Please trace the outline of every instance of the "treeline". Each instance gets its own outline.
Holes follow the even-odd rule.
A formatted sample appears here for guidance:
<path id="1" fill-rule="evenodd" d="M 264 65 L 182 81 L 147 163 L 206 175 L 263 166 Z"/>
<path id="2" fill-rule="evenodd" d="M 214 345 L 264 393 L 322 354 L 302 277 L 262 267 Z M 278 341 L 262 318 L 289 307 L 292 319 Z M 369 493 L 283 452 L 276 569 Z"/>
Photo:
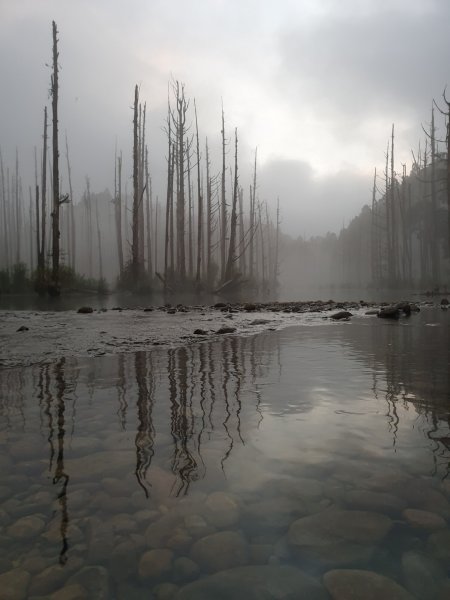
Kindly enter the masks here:
<path id="1" fill-rule="evenodd" d="M 439 111 L 443 119 L 442 136 L 436 131 L 435 112 L 440 108 L 434 103 L 432 111 L 430 128 L 425 132 L 425 142 L 417 152 L 412 151 L 412 165 L 409 172 L 403 163 L 399 170 L 395 161 L 395 131 L 393 126 L 387 147 L 384 170 L 380 173 L 375 170 L 370 204 L 365 205 L 360 212 L 338 235 L 332 234 L 307 240 L 299 239 L 286 246 L 287 260 L 296 271 L 299 279 L 311 285 L 367 288 L 439 290 L 446 289 L 450 279 L 449 224 L 449 179 L 450 175 L 449 148 L 449 105 L 444 97 L 447 109 Z"/>
<path id="2" fill-rule="evenodd" d="M 74 198 L 68 139 L 65 135 L 65 159 L 68 190 L 61 194 L 58 109 L 59 95 L 59 59 L 57 29 L 53 21 L 53 64 L 50 89 L 52 102 L 51 152 L 49 146 L 49 117 L 44 107 L 43 142 L 41 151 L 34 150 L 35 168 L 33 185 L 24 186 L 17 150 L 14 170 L 4 166 L 0 152 L 0 226 L 3 236 L 0 266 L 5 282 L 15 268 L 25 269 L 37 292 L 58 295 L 62 288 L 61 269 L 96 280 L 103 290 L 107 278 L 121 289 L 147 292 L 157 289 L 173 292 L 190 290 L 221 292 L 243 287 L 257 291 L 275 290 L 278 282 L 279 204 L 275 215 L 270 215 L 267 203 L 259 201 L 257 190 L 257 154 L 255 150 L 252 180 L 247 189 L 241 184 L 239 166 L 239 140 L 237 128 L 231 136 L 227 130 L 223 106 L 221 117 L 221 165 L 216 169 L 212 163 L 208 139 L 200 136 L 196 103 L 186 96 L 184 83 L 171 81 L 165 128 L 167 138 L 165 198 L 154 198 L 147 140 L 147 104 L 141 102 L 138 85 L 134 91 L 132 135 L 132 189 L 129 194 L 126 184 L 131 175 L 123 172 L 123 152 L 116 152 L 114 167 L 114 191 L 111 198 L 109 192 L 92 194 L 88 176 L 83 197 L 78 201 Z"/>

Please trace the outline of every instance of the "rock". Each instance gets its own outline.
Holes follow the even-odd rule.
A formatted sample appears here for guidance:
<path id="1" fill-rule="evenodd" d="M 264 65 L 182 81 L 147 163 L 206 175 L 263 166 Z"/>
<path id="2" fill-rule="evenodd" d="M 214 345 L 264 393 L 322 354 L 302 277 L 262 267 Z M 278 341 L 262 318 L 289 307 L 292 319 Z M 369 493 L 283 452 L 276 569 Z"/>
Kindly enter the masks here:
<path id="1" fill-rule="evenodd" d="M 331 319 L 336 320 L 341 320 L 345 319 L 348 320 L 353 314 L 348 311 L 343 310 L 333 314 L 333 315 L 330 316 Z"/>
<path id="2" fill-rule="evenodd" d="M 81 585 L 77 584 L 72 584 L 63 587 L 55 592 L 50 596 L 50 600 L 88 600 L 89 597 L 87 591 Z"/>
<path id="3" fill-rule="evenodd" d="M 444 579 L 444 575 L 443 571 L 437 563 L 424 555 L 413 551 L 408 551 L 403 554 L 402 559 L 403 579 L 406 589 L 419 598 L 423 600 L 431 600 L 435 598 L 438 592 L 439 586 L 439 582 Z"/>
<path id="4" fill-rule="evenodd" d="M 411 306 L 409 302 L 399 302 L 401 303 L 397 303 L 396 308 L 400 311 L 406 316 L 410 316 L 411 314 Z"/>
<path id="5" fill-rule="evenodd" d="M 248 545 L 242 536 L 238 533 L 234 531 L 223 531 L 203 537 L 193 545 L 190 553 L 192 560 L 198 564 L 200 568 L 210 573 L 244 565 L 248 562 L 249 552 Z"/>
<path id="6" fill-rule="evenodd" d="M 343 501 L 348 508 L 373 511 L 391 515 L 398 515 L 406 506 L 406 502 L 394 495 L 386 493 L 375 492 L 367 490 L 352 490 L 344 494 Z"/>
<path id="7" fill-rule="evenodd" d="M 223 571 L 196 581 L 183 587 L 175 596 L 175 600 L 294 600 L 327 600 L 328 595 L 323 587 L 318 581 L 292 566 L 286 566 L 265 565 L 263 566 L 245 566 Z"/>
<path id="8" fill-rule="evenodd" d="M 230 327 L 222 327 L 215 332 L 218 334 L 223 334 L 234 333 L 236 330 L 236 328 Z"/>
<path id="9" fill-rule="evenodd" d="M 247 312 L 252 312 L 257 310 L 257 308 L 256 304 L 252 303 L 247 303 L 243 305 L 243 310 Z"/>
<path id="10" fill-rule="evenodd" d="M 30 575 L 27 571 L 17 568 L 0 574 L 0 591 L 2 600 L 25 600 L 27 597 L 27 590 L 30 579 Z"/>
<path id="11" fill-rule="evenodd" d="M 115 582 L 121 582 L 131 577 L 135 577 L 137 571 L 138 557 L 139 557 L 137 545 L 131 539 L 121 538 L 125 540 L 114 546 L 109 559 L 109 571 Z"/>
<path id="12" fill-rule="evenodd" d="M 184 525 L 187 532 L 191 537 L 197 538 L 204 537 L 211 534 L 215 532 L 214 528 L 206 522 L 206 520 L 201 516 L 197 514 L 188 514 L 184 519 Z"/>
<path id="13" fill-rule="evenodd" d="M 204 516 L 207 522 L 217 528 L 226 528 L 235 525 L 239 519 L 239 508 L 235 499 L 231 496 L 223 492 L 212 492 L 207 498 L 205 502 L 205 509 Z"/>
<path id="14" fill-rule="evenodd" d="M 89 314 L 94 312 L 92 307 L 87 306 L 83 306 L 79 308 L 77 312 L 81 314 Z"/>
<path id="15" fill-rule="evenodd" d="M 82 559 L 78 558 L 72 558 L 66 565 L 52 564 L 34 576 L 30 584 L 29 591 L 30 595 L 46 595 L 55 591 L 63 585 L 71 574 L 83 565 Z"/>
<path id="16" fill-rule="evenodd" d="M 92 517 L 87 520 L 86 533 L 86 539 L 88 547 L 88 553 L 89 562 L 94 563 L 102 562 L 108 559 L 114 547 L 114 533 L 110 523 L 101 521 L 98 517 Z"/>
<path id="17" fill-rule="evenodd" d="M 29 331 L 29 327 L 28 327 L 24 325 L 20 326 L 16 331 L 18 332 Z"/>
<path id="18" fill-rule="evenodd" d="M 168 583 L 163 583 L 156 586 L 152 589 L 154 600 L 172 600 L 175 596 L 179 589 L 178 585 L 166 582 Z"/>
<path id="19" fill-rule="evenodd" d="M 242 521 L 246 531 L 251 534 L 255 535 L 262 530 L 269 533 L 282 533 L 286 532 L 290 524 L 296 519 L 309 514 L 301 500 L 296 498 L 281 497 L 277 498 L 269 498 L 263 499 L 259 502 L 248 504 L 243 512 L 243 517 Z"/>
<path id="20" fill-rule="evenodd" d="M 173 557 L 173 553 L 169 550 L 165 549 L 153 549 L 144 553 L 139 561 L 138 572 L 140 579 L 145 580 L 160 580 L 170 572 Z"/>
<path id="21" fill-rule="evenodd" d="M 400 316 L 400 310 L 395 306 L 391 307 L 382 308 L 378 313 L 377 316 L 378 318 L 393 319 L 398 319 Z"/>
<path id="22" fill-rule="evenodd" d="M 108 573 L 104 567 L 98 566 L 91 566 L 89 567 L 85 567 L 80 570 L 71 577 L 69 579 L 67 583 L 69 585 L 78 584 L 86 590 L 88 594 L 88 598 L 95 598 L 95 600 L 109 600 L 110 596 L 110 585 Z"/>
<path id="23" fill-rule="evenodd" d="M 402 512 L 402 516 L 407 523 L 413 528 L 429 532 L 432 532 L 437 530 L 446 528 L 447 524 L 445 520 L 440 516 L 434 513 L 418 509 L 411 509 L 407 508 Z"/>
<path id="24" fill-rule="evenodd" d="M 44 520 L 34 515 L 33 515 L 20 518 L 7 528 L 7 535 L 15 539 L 24 540 L 33 538 L 39 535 L 43 530 L 45 526 Z"/>
<path id="25" fill-rule="evenodd" d="M 373 552 L 373 546 L 381 541 L 387 534 L 392 526 L 392 521 L 387 516 L 373 512 L 329 509 L 314 515 L 299 519 L 292 523 L 288 532 L 287 540 L 292 552 L 297 556 L 301 558 L 326 565 L 341 566 L 357 564 L 368 560 Z"/>
<path id="26" fill-rule="evenodd" d="M 333 600 L 414 600 L 413 596 L 393 580 L 387 577 L 378 574 L 372 571 L 345 569 L 340 570 L 332 570 L 326 573 L 323 578 L 325 586 L 330 594 Z"/>
<path id="27" fill-rule="evenodd" d="M 198 565 L 194 561 L 187 557 L 183 556 L 176 559 L 173 564 L 173 580 L 180 583 L 184 583 L 192 581 L 198 577 L 200 571 Z"/>
<path id="28" fill-rule="evenodd" d="M 193 333 L 195 334 L 193 335 L 208 335 L 208 332 L 206 330 L 200 329 L 195 329 Z"/>
<path id="29" fill-rule="evenodd" d="M 104 451 L 94 452 L 79 458 L 67 459 L 65 462 L 66 471 L 71 474 L 71 478 L 75 480 L 90 481 L 97 481 L 104 477 L 111 476 L 117 477 L 121 471 L 131 472 L 133 468 L 133 465 L 136 459 L 136 454 L 131 451 L 121 450 L 112 450 L 110 451 Z"/>
<path id="30" fill-rule="evenodd" d="M 449 301 L 448 298 L 442 298 L 440 303 L 442 308 L 442 306 L 447 306 L 449 305 Z"/>
<path id="31" fill-rule="evenodd" d="M 420 479 L 412 479 L 396 485 L 396 493 L 407 501 L 409 507 L 439 514 L 446 519 L 450 519 L 450 504 L 446 497 L 439 491 L 433 488 L 431 482 Z"/>
<path id="32" fill-rule="evenodd" d="M 450 529 L 444 529 L 439 531 L 435 532 L 429 536 L 427 543 L 427 553 L 441 562 L 447 566 L 450 564 Z"/>

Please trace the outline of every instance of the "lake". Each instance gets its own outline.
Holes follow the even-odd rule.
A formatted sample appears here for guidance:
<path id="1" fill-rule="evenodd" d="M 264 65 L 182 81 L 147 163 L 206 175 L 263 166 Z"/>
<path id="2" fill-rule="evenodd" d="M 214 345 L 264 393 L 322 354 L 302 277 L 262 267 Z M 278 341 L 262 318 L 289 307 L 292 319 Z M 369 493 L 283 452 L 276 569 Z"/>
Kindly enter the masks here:
<path id="1" fill-rule="evenodd" d="M 450 598 L 450 369 L 450 312 L 427 307 L 418 314 L 392 322 L 369 317 L 343 322 L 294 327 L 247 337 L 231 336 L 183 347 L 92 358 L 62 358 L 53 363 L 0 370 L 0 517 L 1 531 L 0 586 L 3 598 L 112 598 L 201 599 Z"/>

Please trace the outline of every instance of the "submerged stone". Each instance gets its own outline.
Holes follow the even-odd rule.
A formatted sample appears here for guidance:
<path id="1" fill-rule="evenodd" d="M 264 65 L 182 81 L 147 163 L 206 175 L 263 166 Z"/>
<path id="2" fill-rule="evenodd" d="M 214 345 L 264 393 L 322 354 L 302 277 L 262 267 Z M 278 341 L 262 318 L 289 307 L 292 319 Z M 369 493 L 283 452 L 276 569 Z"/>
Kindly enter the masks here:
<path id="1" fill-rule="evenodd" d="M 7 528 L 7 534 L 14 539 L 23 540 L 30 539 L 40 534 L 43 530 L 45 526 L 44 520 L 37 516 L 32 515 L 30 516 L 26 516 L 19 519 L 17 521 Z"/>
<path id="2" fill-rule="evenodd" d="M 340 570 L 331 570 L 324 575 L 324 583 L 333 600 L 414 600 L 414 597 L 401 586 L 393 580 L 372 571 L 345 569 Z"/>
<path id="3" fill-rule="evenodd" d="M 425 555 L 414 551 L 408 551 L 403 554 L 402 559 L 403 580 L 406 588 L 417 597 L 423 600 L 430 600 L 436 597 L 441 583 L 444 581 L 444 574 L 443 570 L 438 563 Z"/>
<path id="4" fill-rule="evenodd" d="M 305 574 L 297 568 L 290 566 L 263 565 L 265 566 L 247 566 L 226 570 L 196 581 L 183 587 L 175 596 L 175 600 L 323 600 L 327 600 L 328 595 L 322 585 L 315 579 Z"/>
<path id="5" fill-rule="evenodd" d="M 30 579 L 30 574 L 26 571 L 20 568 L 16 568 L 1 574 L 0 575 L 0 592 L 2 600 L 25 600 L 27 597 L 27 590 Z"/>
<path id="6" fill-rule="evenodd" d="M 340 566 L 357 564 L 369 560 L 373 552 L 373 546 L 379 543 L 387 534 L 392 526 L 392 521 L 387 516 L 374 512 L 330 509 L 317 514 L 299 519 L 290 525 L 287 538 L 291 551 L 300 558 L 328 565 Z"/>
<path id="7" fill-rule="evenodd" d="M 140 578 L 144 580 L 160 580 L 170 572 L 173 557 L 173 553 L 169 550 L 165 549 L 153 549 L 144 553 L 139 561 L 138 572 Z"/>
<path id="8" fill-rule="evenodd" d="M 402 516 L 410 526 L 416 529 L 431 532 L 441 529 L 446 528 L 447 524 L 444 518 L 434 513 L 418 509 L 411 509 L 407 508 L 402 512 Z"/>
<path id="9" fill-rule="evenodd" d="M 202 538 L 193 545 L 190 553 L 191 559 L 199 565 L 201 569 L 211 573 L 247 564 L 249 557 L 249 550 L 248 545 L 243 536 L 234 531 L 222 531 Z"/>
<path id="10" fill-rule="evenodd" d="M 235 499 L 231 496 L 223 492 L 212 492 L 207 498 L 205 502 L 205 510 L 204 514 L 207 522 L 217 528 L 226 528 L 235 525 L 239 519 L 239 508 Z"/>

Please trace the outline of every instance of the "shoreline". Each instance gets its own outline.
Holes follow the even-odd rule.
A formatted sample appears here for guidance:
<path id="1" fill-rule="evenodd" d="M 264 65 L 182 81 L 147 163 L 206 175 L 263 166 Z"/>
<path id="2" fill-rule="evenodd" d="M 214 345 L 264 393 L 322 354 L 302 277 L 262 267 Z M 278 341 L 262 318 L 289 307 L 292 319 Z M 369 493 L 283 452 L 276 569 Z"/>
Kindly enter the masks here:
<path id="1" fill-rule="evenodd" d="M 334 322 L 330 317 L 340 311 L 350 311 L 355 318 L 374 317 L 364 314 L 387 305 L 389 303 L 317 301 L 305 302 L 235 303 L 219 302 L 212 306 L 200 306 L 170 305 L 135 308 L 117 307 L 110 309 L 93 310 L 86 315 L 75 310 L 53 312 L 47 311 L 0 311 L 0 369 L 5 369 L 51 363 L 63 357 L 94 357 L 141 351 L 150 351 L 158 347 L 172 348 L 217 339 L 224 335 L 246 336 L 298 325 L 311 325 L 330 324 Z M 420 306 L 436 306 L 431 302 L 421 302 Z"/>

